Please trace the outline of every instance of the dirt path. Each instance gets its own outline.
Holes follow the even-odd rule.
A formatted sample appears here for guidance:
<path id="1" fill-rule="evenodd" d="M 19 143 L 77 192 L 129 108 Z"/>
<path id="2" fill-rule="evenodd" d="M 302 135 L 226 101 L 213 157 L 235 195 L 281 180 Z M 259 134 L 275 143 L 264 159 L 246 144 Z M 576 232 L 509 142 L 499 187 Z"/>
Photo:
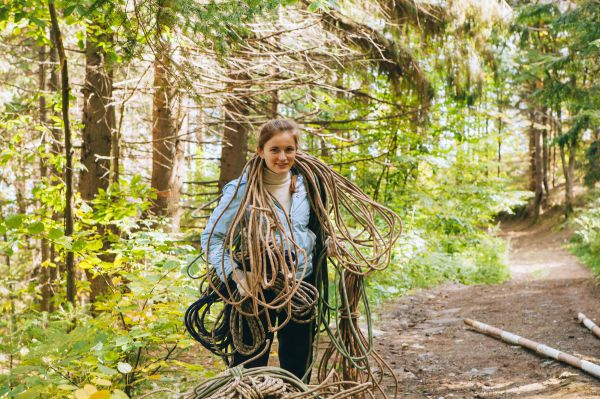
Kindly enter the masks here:
<path id="1" fill-rule="evenodd" d="M 386 307 L 377 326 L 382 332 L 377 339 L 377 348 L 391 365 L 399 380 L 401 398 L 600 398 L 600 381 L 574 368 L 541 357 L 524 349 L 506 344 L 471 330 L 463 324 L 463 318 L 473 318 L 600 364 L 600 341 L 577 322 L 577 313 L 582 312 L 597 322 L 600 318 L 600 290 L 590 273 L 562 248 L 569 233 L 553 231 L 549 221 L 533 228 L 517 224 L 504 229 L 504 233 L 510 244 L 510 263 L 513 279 L 499 286 L 474 286 L 446 285 L 430 290 L 423 290 Z"/>

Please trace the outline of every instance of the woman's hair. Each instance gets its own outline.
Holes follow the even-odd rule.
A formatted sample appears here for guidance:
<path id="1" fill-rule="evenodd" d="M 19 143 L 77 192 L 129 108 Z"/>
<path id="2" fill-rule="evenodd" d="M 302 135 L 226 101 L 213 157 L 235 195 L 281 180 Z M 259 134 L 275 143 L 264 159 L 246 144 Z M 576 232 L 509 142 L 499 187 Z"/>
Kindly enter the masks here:
<path id="1" fill-rule="evenodd" d="M 291 133 L 295 141 L 296 147 L 298 147 L 299 141 L 299 128 L 297 123 L 291 119 L 272 119 L 267 122 L 261 127 L 257 145 L 258 149 L 263 149 L 266 142 L 270 140 L 274 136 L 279 133 L 287 132 Z"/>

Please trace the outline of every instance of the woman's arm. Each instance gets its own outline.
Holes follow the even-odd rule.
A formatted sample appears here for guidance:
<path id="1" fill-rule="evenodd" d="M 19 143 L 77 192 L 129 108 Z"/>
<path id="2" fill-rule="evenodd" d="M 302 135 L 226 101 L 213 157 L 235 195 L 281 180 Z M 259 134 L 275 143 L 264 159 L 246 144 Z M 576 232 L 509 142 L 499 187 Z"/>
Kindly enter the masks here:
<path id="1" fill-rule="evenodd" d="M 236 192 L 238 181 L 234 180 L 224 186 L 222 198 L 210 217 L 204 230 L 201 236 L 201 245 L 202 249 L 207 256 L 209 265 L 215 269 L 220 279 L 224 282 L 228 279 L 232 271 L 231 261 L 229 252 L 224 247 L 224 239 L 239 207 L 243 191 L 242 187 Z"/>

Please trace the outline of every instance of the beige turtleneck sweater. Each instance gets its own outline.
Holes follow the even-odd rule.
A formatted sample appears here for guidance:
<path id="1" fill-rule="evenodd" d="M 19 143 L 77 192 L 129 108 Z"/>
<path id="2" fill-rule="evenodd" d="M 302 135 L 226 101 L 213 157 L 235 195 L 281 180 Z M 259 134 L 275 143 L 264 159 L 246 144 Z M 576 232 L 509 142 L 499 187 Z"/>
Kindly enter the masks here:
<path id="1" fill-rule="evenodd" d="M 283 174 L 278 174 L 264 167 L 263 172 L 263 183 L 265 187 L 275 198 L 282 206 L 284 210 L 288 213 L 290 212 L 291 200 L 290 186 L 291 182 L 291 173 Z"/>

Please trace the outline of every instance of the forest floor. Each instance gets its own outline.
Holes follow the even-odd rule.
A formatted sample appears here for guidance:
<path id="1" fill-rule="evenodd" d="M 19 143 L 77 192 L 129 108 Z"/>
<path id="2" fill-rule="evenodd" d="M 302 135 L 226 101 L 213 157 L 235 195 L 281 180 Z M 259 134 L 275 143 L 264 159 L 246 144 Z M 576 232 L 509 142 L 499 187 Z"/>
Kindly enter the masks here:
<path id="1" fill-rule="evenodd" d="M 391 366 L 399 380 L 399 398 L 600 398 L 600 381 L 577 369 L 538 355 L 525 349 L 507 344 L 475 331 L 464 325 L 463 318 L 475 319 L 600 364 L 600 339 L 595 337 L 576 320 L 579 311 L 595 321 L 600 320 L 600 288 L 589 271 L 564 249 L 570 231 L 556 231 L 554 219 L 548 218 L 534 226 L 526 221 L 508 223 L 502 226 L 502 233 L 510 244 L 509 261 L 512 277 L 507 283 L 491 286 L 468 286 L 448 284 L 431 289 L 422 290 L 386 305 L 380 313 L 380 319 L 375 328 L 377 349 Z"/>

